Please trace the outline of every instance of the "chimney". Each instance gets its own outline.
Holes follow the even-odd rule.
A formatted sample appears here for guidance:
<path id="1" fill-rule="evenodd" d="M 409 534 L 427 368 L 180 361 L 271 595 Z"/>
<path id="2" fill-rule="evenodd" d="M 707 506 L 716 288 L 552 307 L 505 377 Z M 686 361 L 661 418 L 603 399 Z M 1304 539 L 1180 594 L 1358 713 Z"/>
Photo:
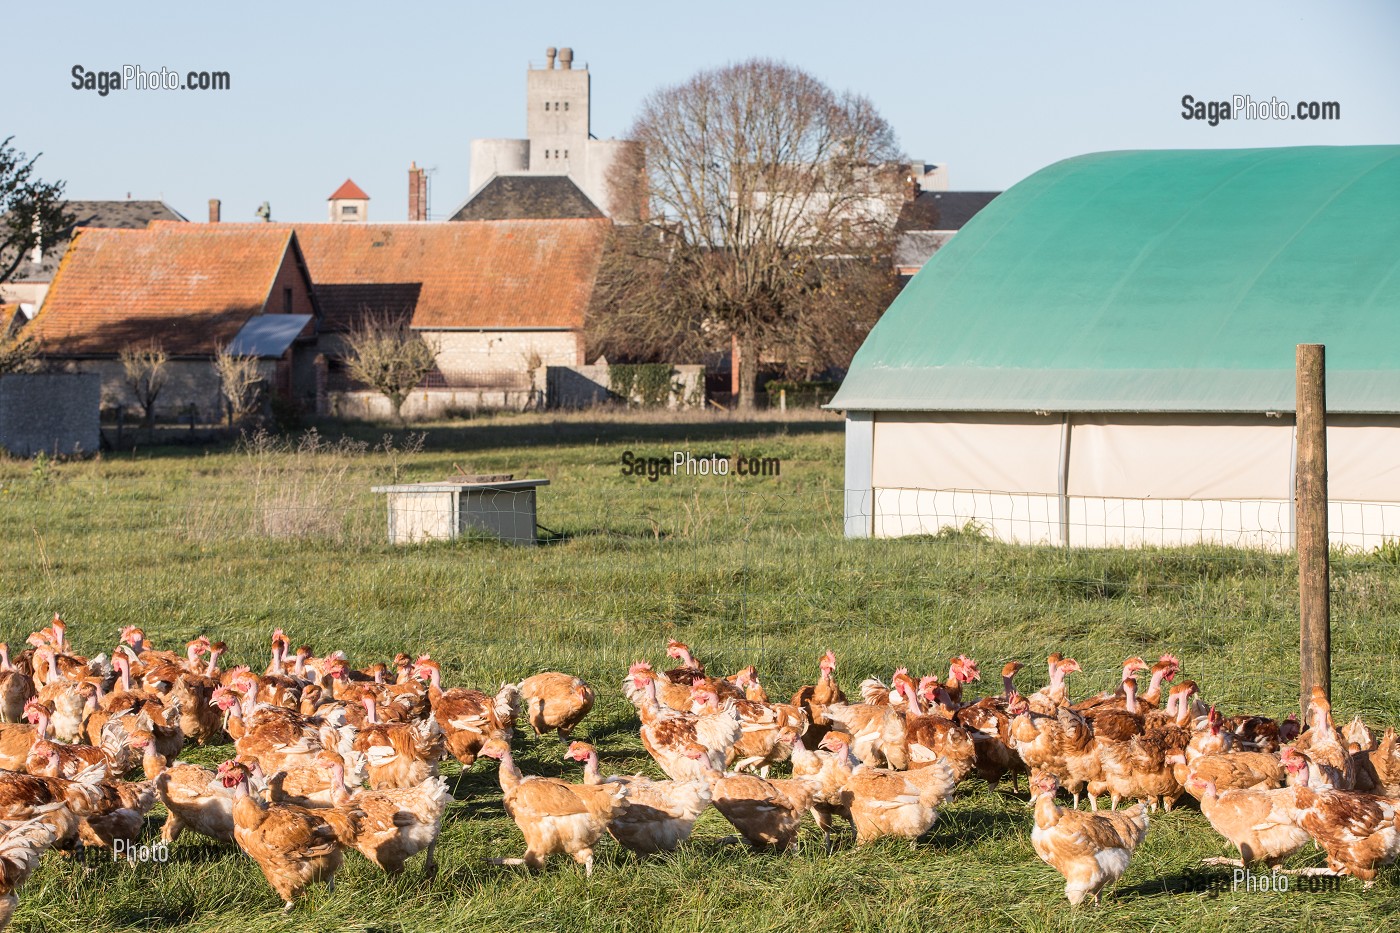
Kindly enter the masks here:
<path id="1" fill-rule="evenodd" d="M 547 70 L 553 70 L 555 66 L 556 51 L 555 47 L 549 47 L 546 49 L 547 63 Z"/>
<path id="2" fill-rule="evenodd" d="M 559 60 L 561 68 L 565 70 L 572 70 L 573 54 L 572 48 L 564 47 L 559 50 Z"/>
<path id="3" fill-rule="evenodd" d="M 411 164 L 409 171 L 408 210 L 408 221 L 426 221 L 428 216 L 427 180 L 425 169 L 416 166 L 416 161 Z"/>
<path id="4" fill-rule="evenodd" d="M 221 201 L 218 199 L 209 199 L 208 206 L 208 222 L 212 224 L 221 222 Z"/>

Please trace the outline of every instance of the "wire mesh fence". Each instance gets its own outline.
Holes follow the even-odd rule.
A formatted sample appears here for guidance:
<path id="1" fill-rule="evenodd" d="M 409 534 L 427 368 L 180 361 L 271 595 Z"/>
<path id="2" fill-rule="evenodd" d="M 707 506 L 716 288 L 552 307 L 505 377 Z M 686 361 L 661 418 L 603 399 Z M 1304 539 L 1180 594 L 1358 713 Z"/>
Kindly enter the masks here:
<path id="1" fill-rule="evenodd" d="M 992 672 L 1008 659 L 1032 662 L 1054 650 L 1075 655 L 1091 673 L 1083 689 L 1106 689 L 1125 656 L 1174 652 L 1213 702 L 1280 713 L 1292 707 L 1297 691 L 1297 579 L 1288 539 L 1288 503 L 1185 502 L 1172 512 L 1148 500 L 1090 504 L 1061 516 L 1054 503 L 980 491 L 883 490 L 869 500 L 873 537 L 846 538 L 849 501 L 833 456 L 772 441 L 729 457 L 779 454 L 779 475 L 625 475 L 622 443 L 584 444 L 538 457 L 513 450 L 514 479 L 550 478 L 534 495 L 535 546 L 509 546 L 441 501 L 408 506 L 418 526 L 445 531 L 438 540 L 390 544 L 388 497 L 373 488 L 489 472 L 497 464 L 480 450 L 425 450 L 417 440 L 334 441 L 310 433 L 294 439 L 251 438 L 232 453 L 154 457 L 119 469 L 75 464 L 66 478 L 49 484 L 11 469 L 5 492 L 4 636 L 20 639 L 56 611 L 72 614 L 80 644 L 85 624 L 104 648 L 124 623 L 183 639 L 204 630 L 229 642 L 234 659 L 261 659 L 273 626 L 320 652 L 338 647 L 363 665 L 404 651 L 443 658 L 446 678 L 486 688 L 545 669 L 566 669 L 598 684 L 602 709 L 630 714 L 618 685 L 633 660 L 664 664 L 667 638 L 685 640 L 712 672 L 729 673 L 753 663 L 775 699 L 814 679 L 818 655 L 832 647 L 848 689 L 870 674 L 887 678 L 895 666 L 943 674 L 951 656 L 968 653 Z M 1392 622 L 1400 608 L 1400 525 L 1390 508 L 1357 513 L 1334 503 L 1334 643 L 1344 708 L 1389 712 L 1400 697 L 1400 646 Z M 476 518 L 519 512 L 525 492 L 489 488 L 487 480 Z M 1044 665 L 1029 664 L 1024 689 L 1041 686 Z M 1272 539 L 1240 532 L 1249 520 L 1274 529 Z"/>

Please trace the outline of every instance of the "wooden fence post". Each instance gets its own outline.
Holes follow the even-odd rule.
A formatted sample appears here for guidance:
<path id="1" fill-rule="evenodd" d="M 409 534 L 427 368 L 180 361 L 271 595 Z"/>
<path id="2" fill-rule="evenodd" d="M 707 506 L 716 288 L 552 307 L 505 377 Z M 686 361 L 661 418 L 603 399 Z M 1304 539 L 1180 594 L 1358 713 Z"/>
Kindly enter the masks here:
<path id="1" fill-rule="evenodd" d="M 1308 704 L 1314 687 L 1320 687 L 1330 700 L 1330 590 L 1326 435 L 1325 346 L 1318 344 L 1299 344 L 1296 350 L 1296 418 L 1297 450 L 1295 499 L 1300 598 L 1300 701 L 1305 727 Z"/>

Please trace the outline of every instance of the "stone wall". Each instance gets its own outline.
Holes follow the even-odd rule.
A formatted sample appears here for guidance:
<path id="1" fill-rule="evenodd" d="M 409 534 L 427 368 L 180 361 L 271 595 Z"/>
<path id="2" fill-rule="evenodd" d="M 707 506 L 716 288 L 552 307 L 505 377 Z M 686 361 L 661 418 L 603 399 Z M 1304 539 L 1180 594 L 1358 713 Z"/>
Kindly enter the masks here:
<path id="1" fill-rule="evenodd" d="M 13 455 L 30 456 L 42 451 L 52 454 L 73 455 L 96 452 L 100 444 L 99 418 L 101 379 L 94 375 L 58 374 L 12 374 L 0 377 L 0 446 Z"/>
<path id="2" fill-rule="evenodd" d="M 618 400 L 612 396 L 610 366 L 605 364 L 584 366 L 548 366 L 546 374 L 546 401 L 549 408 L 579 408 Z M 704 366 L 697 364 L 680 364 L 672 367 L 672 381 L 679 386 L 665 406 L 670 409 L 704 407 Z M 641 401 L 634 397 L 633 402 Z"/>
<path id="3" fill-rule="evenodd" d="M 156 418 L 160 421 L 183 420 L 191 404 L 196 409 L 198 420 L 205 422 L 220 422 L 225 415 L 219 377 L 211 360 L 173 360 L 167 363 L 167 380 L 156 401 Z M 70 371 L 97 375 L 100 379 L 101 408 L 123 407 L 128 418 L 139 418 L 142 412 L 128 386 L 121 362 L 117 360 L 74 360 L 64 364 Z M 259 360 L 266 388 L 270 390 L 276 383 L 277 360 Z"/>

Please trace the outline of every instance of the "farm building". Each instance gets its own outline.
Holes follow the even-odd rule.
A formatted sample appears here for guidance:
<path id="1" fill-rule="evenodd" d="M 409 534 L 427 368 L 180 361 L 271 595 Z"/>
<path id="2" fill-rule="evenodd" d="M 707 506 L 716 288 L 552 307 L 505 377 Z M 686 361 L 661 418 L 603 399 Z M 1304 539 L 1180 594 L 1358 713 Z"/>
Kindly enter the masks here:
<path id="1" fill-rule="evenodd" d="M 1334 543 L 1369 548 L 1400 534 L 1400 215 L 1400 146 L 1099 153 L 1066 160 L 1039 171 L 992 201 L 915 276 L 867 337 L 831 407 L 846 411 L 846 535 L 857 537 L 931 533 L 972 523 L 1003 541 L 1091 546 L 1212 542 L 1271 548 L 1292 547 L 1296 344 L 1323 343 L 1327 349 L 1330 528 Z"/>
<path id="2" fill-rule="evenodd" d="M 179 416 L 192 409 L 205 418 L 219 418 L 222 408 L 219 378 L 212 362 L 216 351 L 239 339 L 250 354 L 258 356 L 268 383 L 283 396 L 314 391 L 313 356 L 317 310 L 305 259 L 291 229 L 260 225 L 248 230 L 156 220 L 148 229 L 79 229 L 53 278 L 41 311 L 23 332 L 35 336 L 46 359 L 53 368 L 101 375 L 103 404 L 132 406 L 135 401 L 118 357 L 125 348 L 157 345 L 169 355 L 166 385 L 154 405 L 161 419 Z"/>

